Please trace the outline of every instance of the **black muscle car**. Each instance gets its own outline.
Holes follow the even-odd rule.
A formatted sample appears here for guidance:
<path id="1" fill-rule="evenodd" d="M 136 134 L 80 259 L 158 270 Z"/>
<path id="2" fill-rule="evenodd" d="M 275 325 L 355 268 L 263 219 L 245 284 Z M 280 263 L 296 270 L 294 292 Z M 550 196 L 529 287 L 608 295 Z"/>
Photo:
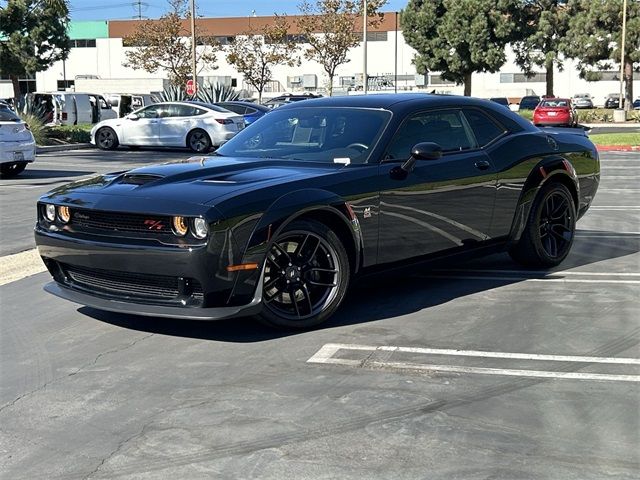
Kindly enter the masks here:
<path id="1" fill-rule="evenodd" d="M 361 273 L 411 260 L 430 260 L 459 254 L 480 255 L 506 249 L 516 261 L 530 266 L 550 267 L 565 259 L 573 242 L 576 222 L 591 205 L 599 183 L 599 161 L 596 149 L 586 136 L 555 129 L 543 131 L 500 105 L 480 99 L 420 94 L 401 94 L 313 99 L 279 108 L 255 122 L 217 150 L 215 154 L 99 176 L 57 188 L 39 199 L 35 235 L 39 251 L 54 280 L 44 288 L 52 294 L 99 309 L 159 317 L 216 319 L 255 314 L 270 325 L 306 328 L 326 320 L 340 306 L 348 287 Z"/>

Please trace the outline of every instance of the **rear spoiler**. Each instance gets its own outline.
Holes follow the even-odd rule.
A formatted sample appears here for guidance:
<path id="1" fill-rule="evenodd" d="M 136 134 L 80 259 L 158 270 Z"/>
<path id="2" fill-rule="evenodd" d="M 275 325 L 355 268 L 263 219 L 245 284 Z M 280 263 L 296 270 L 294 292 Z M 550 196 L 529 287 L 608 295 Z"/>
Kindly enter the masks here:
<path id="1" fill-rule="evenodd" d="M 542 132 L 550 134 L 570 134 L 588 137 L 588 132 L 591 128 L 585 126 L 579 125 L 575 127 L 538 127 Z"/>

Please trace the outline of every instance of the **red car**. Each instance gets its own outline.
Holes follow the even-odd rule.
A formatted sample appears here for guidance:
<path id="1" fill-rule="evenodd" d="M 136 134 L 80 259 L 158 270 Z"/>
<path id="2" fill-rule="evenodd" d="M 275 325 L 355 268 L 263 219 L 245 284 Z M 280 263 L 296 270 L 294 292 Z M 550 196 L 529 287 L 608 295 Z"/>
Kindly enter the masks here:
<path id="1" fill-rule="evenodd" d="M 570 99 L 558 98 L 549 98 L 541 101 L 534 111 L 533 116 L 533 123 L 537 126 L 547 126 L 551 125 L 556 126 L 575 126 L 577 123 L 577 115 Z"/>

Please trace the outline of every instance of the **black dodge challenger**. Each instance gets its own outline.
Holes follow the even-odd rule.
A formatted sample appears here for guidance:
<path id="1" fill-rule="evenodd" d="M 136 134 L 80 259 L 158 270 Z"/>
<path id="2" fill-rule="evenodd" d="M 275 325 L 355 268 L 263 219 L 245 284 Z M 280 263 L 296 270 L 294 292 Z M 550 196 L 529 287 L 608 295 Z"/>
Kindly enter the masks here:
<path id="1" fill-rule="evenodd" d="M 212 320 L 254 314 L 273 326 L 306 328 L 323 322 L 338 309 L 350 284 L 364 272 L 408 262 L 508 251 L 517 263 L 546 268 L 561 263 L 572 246 L 576 222 L 589 208 L 599 184 L 599 157 L 587 136 L 555 130 L 544 131 L 494 102 L 451 96 L 405 94 L 321 98 L 280 107 L 246 128 L 212 155 L 108 174 L 60 187 L 40 198 L 35 236 L 41 257 L 55 280 L 44 287 L 53 294 L 96 309 L 162 317 Z"/>

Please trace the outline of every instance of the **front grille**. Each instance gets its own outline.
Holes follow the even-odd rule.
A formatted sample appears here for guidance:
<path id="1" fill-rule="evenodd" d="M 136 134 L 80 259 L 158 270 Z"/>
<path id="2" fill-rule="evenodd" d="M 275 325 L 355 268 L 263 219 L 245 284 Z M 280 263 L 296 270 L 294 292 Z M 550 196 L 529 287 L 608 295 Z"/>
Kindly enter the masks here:
<path id="1" fill-rule="evenodd" d="M 85 290 L 110 296 L 131 298 L 143 300 L 154 300 L 162 302 L 178 302 L 189 299 L 191 304 L 202 304 L 203 294 L 201 286 L 197 280 L 179 277 L 113 271 L 68 265 L 61 265 L 65 274 L 70 281 L 71 285 Z"/>
<path id="2" fill-rule="evenodd" d="M 71 216 L 71 224 L 74 228 L 82 230 L 87 229 L 117 232 L 134 232 L 157 233 L 171 233 L 171 217 L 166 216 L 135 214 L 76 209 L 72 209 Z"/>

